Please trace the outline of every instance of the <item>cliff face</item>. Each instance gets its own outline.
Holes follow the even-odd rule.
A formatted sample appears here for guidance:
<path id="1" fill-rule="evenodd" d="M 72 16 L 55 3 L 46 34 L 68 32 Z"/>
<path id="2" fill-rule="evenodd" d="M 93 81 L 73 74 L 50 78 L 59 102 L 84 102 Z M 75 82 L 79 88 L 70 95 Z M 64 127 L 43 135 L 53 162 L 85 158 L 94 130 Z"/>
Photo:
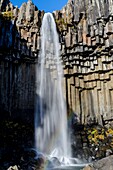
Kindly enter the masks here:
<path id="1" fill-rule="evenodd" d="M 113 5 L 111 0 L 102 1 L 90 0 L 70 0 L 65 7 L 61 10 L 53 13 L 57 26 L 61 48 L 61 56 L 63 63 L 65 79 L 65 88 L 64 88 L 66 100 L 69 107 L 71 109 L 76 113 L 81 123 L 87 123 L 93 121 L 97 121 L 101 124 L 102 116 L 104 120 L 112 119 L 113 115 L 113 65 Z M 3 1 L 4 3 L 1 3 L 0 32 L 0 54 L 1 58 L 0 62 L 1 76 L 0 74 L 1 83 L 0 104 L 2 109 L 5 104 L 4 108 L 12 113 L 13 110 L 34 109 L 35 69 L 35 64 L 38 60 L 38 52 L 40 48 L 40 31 L 41 23 L 44 13 L 43 11 L 39 11 L 30 0 L 26 3 L 23 3 L 20 9 L 13 7 L 9 1 L 5 4 L 7 4 L 3 9 L 3 5 L 7 1 Z"/>
<path id="2" fill-rule="evenodd" d="M 113 87 L 112 83 L 113 77 L 113 2 L 109 0 L 108 1 L 100 0 L 102 1 L 88 0 L 83 1 L 79 0 L 78 0 L 68 2 L 67 6 L 62 9 L 60 14 L 65 22 L 61 24 L 63 25 L 62 30 L 60 30 L 61 42 L 62 57 L 64 64 L 64 70 L 66 81 L 66 95 L 70 107 L 78 116 L 81 122 L 85 123 L 93 121 L 97 121 L 102 124 L 102 116 L 104 120 L 112 119 L 113 115 Z"/>
<path id="3" fill-rule="evenodd" d="M 28 4 L 23 4 L 20 9 L 16 8 L 7 8 L 7 11 L 6 9 L 1 11 L 0 18 L 0 74 L 0 107 L 1 113 L 7 113 L 11 116 L 15 118 L 20 117 L 24 119 L 29 119 L 33 118 L 34 113 L 35 93 L 35 65 L 39 48 L 39 44 L 38 39 L 40 25 L 35 26 L 31 21 L 32 17 L 35 17 L 35 14 L 28 12 L 30 11 L 29 7 L 32 6 L 34 11 L 35 7 L 31 2 L 26 3 Z M 27 16 L 30 16 L 27 18 L 23 18 Z M 11 4 L 7 4 L 8 7 Z M 38 16 L 37 18 L 40 20 Z"/>

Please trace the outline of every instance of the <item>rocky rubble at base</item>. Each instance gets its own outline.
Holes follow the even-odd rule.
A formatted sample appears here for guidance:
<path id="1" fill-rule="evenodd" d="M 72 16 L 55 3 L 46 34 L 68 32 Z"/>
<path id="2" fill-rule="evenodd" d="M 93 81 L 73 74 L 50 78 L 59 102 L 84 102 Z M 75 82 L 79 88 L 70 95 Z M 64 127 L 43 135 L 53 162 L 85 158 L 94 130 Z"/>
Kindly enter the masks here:
<path id="1" fill-rule="evenodd" d="M 42 156 L 37 157 L 37 154 L 35 150 L 30 148 L 34 148 L 33 133 L 33 129 L 32 124 L 25 124 L 25 122 L 13 121 L 5 120 L 3 121 L 2 121 L 0 125 L 0 129 L 2 129 L 0 133 L 0 170 L 16 170 L 16 169 L 13 168 L 18 168 L 17 170 L 37 170 L 42 167 L 45 166 L 45 163 L 51 165 L 51 162 L 48 161 Z M 85 126 L 77 124 L 72 126 L 72 131 L 73 135 L 72 142 L 73 157 L 78 158 L 84 162 L 86 163 L 89 162 L 94 162 L 105 159 L 104 157 L 111 155 L 113 155 L 113 128 L 102 127 L 98 125 Z M 54 159 L 54 163 L 58 162 L 59 164 L 58 159 Z M 53 161 L 52 164 L 53 166 Z"/>
<path id="2" fill-rule="evenodd" d="M 93 162 L 95 163 L 90 164 L 82 169 L 85 170 L 113 170 L 113 155 L 110 156 L 105 158 L 104 158 L 100 160 Z M 40 161 L 41 165 L 42 165 L 43 162 L 43 166 L 39 166 L 37 166 L 37 167 L 32 165 L 32 166 L 29 165 L 26 170 L 37 170 L 45 168 L 44 167 L 44 161 L 42 161 L 41 163 Z M 14 165 L 15 166 L 11 166 L 6 170 L 24 170 L 26 169 L 22 169 L 20 166 Z"/>
<path id="3" fill-rule="evenodd" d="M 20 153 L 21 155 L 20 154 L 20 159 L 18 158 L 12 161 L 10 160 L 6 162 L 4 162 L 6 161 L 2 162 L 2 166 L 0 166 L 0 170 L 37 170 L 45 168 L 43 167 L 46 166 L 48 160 L 42 155 L 39 155 L 37 158 L 37 155 L 35 151 L 36 150 L 30 149 L 24 149 L 24 151 Z M 16 158 L 16 153 L 15 156 Z"/>

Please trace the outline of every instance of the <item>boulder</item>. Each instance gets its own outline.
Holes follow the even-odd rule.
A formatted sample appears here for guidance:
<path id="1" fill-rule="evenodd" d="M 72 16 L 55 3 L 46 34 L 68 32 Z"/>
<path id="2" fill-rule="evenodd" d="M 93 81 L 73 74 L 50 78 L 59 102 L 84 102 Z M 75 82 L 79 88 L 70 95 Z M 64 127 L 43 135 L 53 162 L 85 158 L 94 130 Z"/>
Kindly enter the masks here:
<path id="1" fill-rule="evenodd" d="M 17 166 L 16 165 L 15 166 L 11 166 L 6 170 L 19 170 Z"/>
<path id="2" fill-rule="evenodd" d="M 95 170 L 92 166 L 88 165 L 89 166 L 87 166 L 82 170 Z"/>
<path id="3" fill-rule="evenodd" d="M 113 155 L 109 156 L 100 160 L 99 160 L 95 162 L 91 165 L 86 166 L 83 170 L 113 170 Z"/>

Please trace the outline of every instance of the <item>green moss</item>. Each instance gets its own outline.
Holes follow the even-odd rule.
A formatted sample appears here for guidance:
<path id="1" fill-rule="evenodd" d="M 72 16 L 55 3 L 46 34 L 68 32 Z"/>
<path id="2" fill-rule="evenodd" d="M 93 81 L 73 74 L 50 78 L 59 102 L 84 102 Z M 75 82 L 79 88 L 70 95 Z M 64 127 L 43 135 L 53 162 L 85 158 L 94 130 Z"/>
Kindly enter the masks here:
<path id="1" fill-rule="evenodd" d="M 7 12 L 2 12 L 1 14 L 4 19 L 7 20 L 13 20 L 14 18 L 13 11 L 5 11 Z"/>
<path id="2" fill-rule="evenodd" d="M 59 30 L 62 31 L 64 28 L 65 26 L 66 28 L 67 24 L 64 20 L 64 18 L 59 18 L 61 19 L 56 20 L 56 23 Z"/>
<path id="3" fill-rule="evenodd" d="M 97 149 L 96 157 L 98 153 L 99 156 L 100 155 L 104 154 L 104 156 L 106 152 L 109 148 L 112 152 L 113 150 L 113 130 L 112 128 L 106 129 L 108 128 L 104 128 L 104 127 L 99 129 L 95 127 L 96 128 L 84 129 L 86 132 L 88 137 L 89 143 L 90 146 L 93 147 L 93 150 L 96 150 L 97 147 L 99 149 Z"/>
<path id="4" fill-rule="evenodd" d="M 75 29 L 74 25 L 73 24 L 72 25 L 70 21 L 69 23 L 66 19 L 66 22 L 64 18 L 61 18 L 59 19 L 54 20 L 56 21 L 56 24 L 59 30 L 59 31 L 63 31 L 63 30 L 67 29 L 68 26 L 72 28 L 70 29 Z M 70 20 L 71 20 L 71 19 L 70 18 Z"/>

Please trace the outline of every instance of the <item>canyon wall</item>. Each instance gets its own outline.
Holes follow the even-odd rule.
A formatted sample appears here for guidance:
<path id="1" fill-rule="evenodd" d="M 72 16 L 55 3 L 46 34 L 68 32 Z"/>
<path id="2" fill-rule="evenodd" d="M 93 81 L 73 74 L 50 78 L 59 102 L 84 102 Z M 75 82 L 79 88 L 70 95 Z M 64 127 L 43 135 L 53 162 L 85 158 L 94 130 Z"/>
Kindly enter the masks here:
<path id="1" fill-rule="evenodd" d="M 90 0 L 76 0 L 74 1 L 69 1 L 66 7 L 63 8 L 59 13 L 61 18 L 57 18 L 58 26 L 61 38 L 61 52 L 62 58 L 64 65 L 64 71 L 66 82 L 66 96 L 69 106 L 77 115 L 81 123 L 85 123 L 98 122 L 101 124 L 105 123 L 109 120 L 112 120 L 113 116 L 113 1 L 107 0 L 108 1 L 100 0 L 102 1 Z M 56 16 L 58 17 L 58 13 L 56 12 Z M 61 19 L 61 23 L 59 22 Z"/>
<path id="2" fill-rule="evenodd" d="M 56 22 L 59 35 L 61 58 L 64 70 L 64 93 L 68 108 L 68 112 L 74 112 L 81 123 L 85 123 L 97 122 L 103 125 L 103 121 L 113 120 L 113 4 L 112 0 L 102 0 L 98 1 L 94 0 L 69 0 L 66 6 L 63 7 L 62 10 L 53 12 L 54 17 Z M 38 54 L 40 47 L 40 29 L 44 11 L 40 11 L 30 0 L 26 3 L 23 3 L 20 9 L 14 6 L 7 0 L 2 0 L 0 7 L 0 58 L 1 56 L 0 65 L 0 105 L 1 109 L 4 109 L 11 113 L 19 111 L 34 109 L 35 89 L 35 66 L 38 61 Z"/>

